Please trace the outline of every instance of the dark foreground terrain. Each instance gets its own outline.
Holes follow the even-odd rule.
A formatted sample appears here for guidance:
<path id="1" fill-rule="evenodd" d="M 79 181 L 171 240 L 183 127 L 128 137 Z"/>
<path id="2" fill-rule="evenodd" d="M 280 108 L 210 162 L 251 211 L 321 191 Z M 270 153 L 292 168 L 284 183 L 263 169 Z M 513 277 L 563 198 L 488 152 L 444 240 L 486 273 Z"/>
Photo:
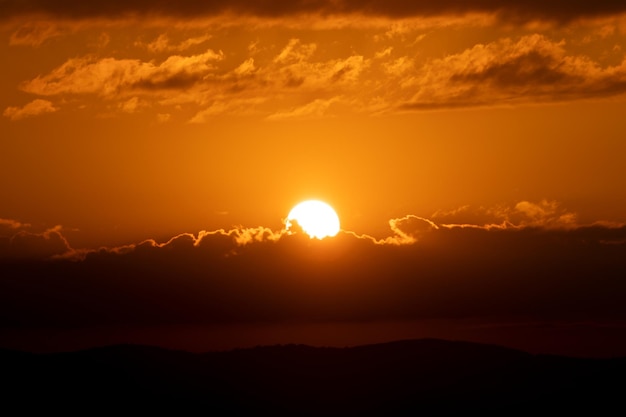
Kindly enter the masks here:
<path id="1" fill-rule="evenodd" d="M 201 354 L 130 345 L 115 346 L 62 354 L 36 354 L 0 350 L 1 386 L 1 407 L 4 413 L 9 407 L 18 406 L 20 412 L 57 410 L 75 414 L 90 414 L 104 410 L 122 412 L 166 411 L 186 414 L 221 415 L 433 415 L 538 415 L 564 415 L 569 412 L 592 415 L 623 415 L 626 410 L 626 359 L 579 359 L 551 356 L 538 356 L 495 346 L 435 340 L 410 340 L 349 348 L 317 348 L 299 345 L 276 346 Z"/>

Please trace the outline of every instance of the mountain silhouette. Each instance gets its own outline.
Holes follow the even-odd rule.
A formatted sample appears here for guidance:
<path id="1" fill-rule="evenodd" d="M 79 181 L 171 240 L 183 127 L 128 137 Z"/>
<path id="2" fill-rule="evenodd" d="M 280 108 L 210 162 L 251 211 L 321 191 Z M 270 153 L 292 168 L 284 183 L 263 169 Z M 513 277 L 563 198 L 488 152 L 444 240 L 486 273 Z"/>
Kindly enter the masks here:
<path id="1" fill-rule="evenodd" d="M 493 415 L 563 414 L 571 412 L 601 415 L 614 410 L 624 410 L 623 397 L 626 386 L 626 358 L 604 359 L 586 359 L 532 354 L 498 346 L 427 339 L 422 339 L 344 348 L 313 347 L 302 345 L 283 345 L 198 354 L 137 345 L 119 345 L 66 353 L 44 354 L 0 350 L 3 408 L 7 410 L 17 406 L 21 412 L 51 410 L 85 414 L 105 410 L 125 410 L 189 412 L 197 410 L 209 415 L 287 415 L 320 416 L 403 415 L 440 416 L 468 414 Z"/>

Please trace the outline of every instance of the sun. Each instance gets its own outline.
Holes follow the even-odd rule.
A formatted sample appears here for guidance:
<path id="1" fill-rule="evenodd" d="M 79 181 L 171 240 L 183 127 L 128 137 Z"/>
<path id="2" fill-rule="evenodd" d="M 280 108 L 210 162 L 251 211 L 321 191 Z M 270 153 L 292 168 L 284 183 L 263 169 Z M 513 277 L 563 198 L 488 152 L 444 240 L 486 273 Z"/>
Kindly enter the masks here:
<path id="1" fill-rule="evenodd" d="M 298 204 L 292 208 L 288 215 L 285 223 L 287 232 L 293 225 L 294 221 L 312 238 L 322 239 L 326 237 L 331 237 L 336 235 L 340 229 L 340 224 L 339 219 L 334 209 L 326 203 L 316 200 L 308 200 Z"/>

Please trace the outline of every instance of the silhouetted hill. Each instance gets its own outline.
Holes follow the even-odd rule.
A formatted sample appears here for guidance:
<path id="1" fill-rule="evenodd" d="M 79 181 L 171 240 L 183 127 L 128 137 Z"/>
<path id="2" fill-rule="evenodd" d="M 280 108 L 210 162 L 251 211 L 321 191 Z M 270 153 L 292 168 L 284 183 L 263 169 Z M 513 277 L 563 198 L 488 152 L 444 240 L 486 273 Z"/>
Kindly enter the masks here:
<path id="1" fill-rule="evenodd" d="M 200 354 L 144 346 L 122 345 L 61 354 L 37 354 L 0 350 L 3 407 L 18 406 L 22 412 L 59 410 L 64 412 L 87 414 L 101 410 L 195 410 L 214 415 L 354 415 L 453 415 L 471 413 L 482 415 L 509 415 L 584 413 L 599 415 L 613 409 L 625 411 L 622 399 L 625 391 L 626 359 L 585 359 L 535 355 L 496 346 L 436 340 L 409 340 L 396 342 L 345 348 L 317 348 L 300 345 L 285 345 Z"/>

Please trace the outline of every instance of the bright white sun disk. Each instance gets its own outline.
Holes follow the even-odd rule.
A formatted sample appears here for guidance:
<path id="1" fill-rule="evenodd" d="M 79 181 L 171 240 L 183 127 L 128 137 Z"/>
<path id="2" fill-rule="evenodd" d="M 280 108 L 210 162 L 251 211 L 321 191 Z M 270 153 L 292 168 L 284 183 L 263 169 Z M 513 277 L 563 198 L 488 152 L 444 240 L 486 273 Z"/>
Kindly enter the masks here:
<path id="1" fill-rule="evenodd" d="M 286 222 L 286 229 L 289 230 L 295 220 L 302 229 L 306 233 L 312 238 L 322 239 L 326 237 L 331 237 L 336 235 L 340 229 L 340 224 L 338 216 L 331 206 L 321 201 L 315 200 L 310 200 L 299 203 L 289 213 Z"/>

